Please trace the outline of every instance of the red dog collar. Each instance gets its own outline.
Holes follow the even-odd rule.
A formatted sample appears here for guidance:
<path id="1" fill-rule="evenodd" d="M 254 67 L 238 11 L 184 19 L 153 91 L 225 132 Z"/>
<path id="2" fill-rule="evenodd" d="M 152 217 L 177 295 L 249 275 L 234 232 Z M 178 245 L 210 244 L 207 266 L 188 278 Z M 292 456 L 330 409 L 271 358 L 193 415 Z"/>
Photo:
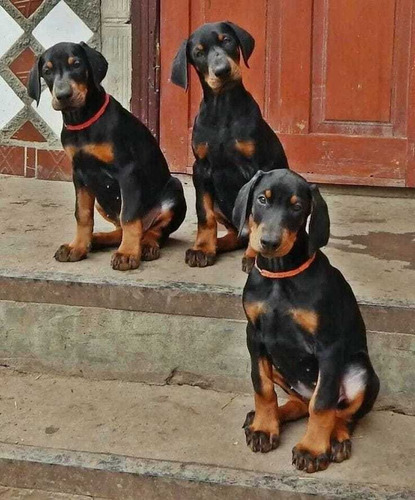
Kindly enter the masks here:
<path id="1" fill-rule="evenodd" d="M 94 123 L 102 116 L 106 109 L 109 103 L 110 97 L 110 95 L 106 93 L 104 102 L 102 106 L 97 112 L 95 115 L 93 115 L 90 119 L 83 123 L 75 125 L 70 125 L 64 124 L 65 128 L 68 130 L 73 131 L 77 131 L 85 129 L 92 125 Z"/>
<path id="2" fill-rule="evenodd" d="M 298 275 L 309 267 L 315 259 L 317 253 L 314 253 L 307 261 L 297 268 L 290 271 L 280 272 L 272 272 L 258 268 L 257 259 L 255 259 L 255 267 L 260 273 L 263 277 L 275 279 L 286 278 L 292 277 Z"/>

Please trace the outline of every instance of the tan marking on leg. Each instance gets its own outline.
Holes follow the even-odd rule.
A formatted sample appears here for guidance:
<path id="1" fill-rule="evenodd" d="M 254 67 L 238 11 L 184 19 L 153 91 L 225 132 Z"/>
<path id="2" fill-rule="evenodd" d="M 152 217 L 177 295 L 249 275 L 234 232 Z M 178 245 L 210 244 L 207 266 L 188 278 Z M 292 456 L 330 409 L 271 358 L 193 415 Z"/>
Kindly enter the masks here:
<path id="1" fill-rule="evenodd" d="M 217 252 L 225 252 L 232 251 L 236 249 L 241 248 L 241 243 L 239 239 L 238 240 L 238 235 L 237 231 L 233 230 L 228 230 L 227 234 L 217 239 Z"/>
<path id="2" fill-rule="evenodd" d="M 316 332 L 319 324 L 319 317 L 317 313 L 313 311 L 304 309 L 290 309 L 289 312 L 293 319 L 299 326 L 313 336 Z"/>
<path id="3" fill-rule="evenodd" d="M 272 369 L 271 364 L 266 358 L 259 358 L 258 362 L 259 374 L 261 381 L 261 394 L 255 393 L 255 416 L 250 428 L 253 432 L 258 431 L 266 432 L 270 434 L 279 434 L 278 405 L 277 396 L 274 389 L 274 384 L 272 380 Z"/>
<path id="4" fill-rule="evenodd" d="M 152 225 L 148 230 L 144 232 L 142 240 L 142 260 L 153 260 L 157 259 L 160 255 L 160 244 L 162 237 L 163 233 L 163 229 L 167 227 L 170 223 L 174 216 L 173 210 L 167 210 L 162 212 L 157 216 Z"/>
<path id="5" fill-rule="evenodd" d="M 253 140 L 249 140 L 245 141 L 236 140 L 235 143 L 235 148 L 244 156 L 250 158 L 254 155 L 255 151 L 255 143 Z"/>
<path id="6" fill-rule="evenodd" d="M 205 253 L 216 254 L 217 240 L 217 223 L 214 211 L 214 206 L 212 196 L 206 192 L 203 197 L 203 204 L 206 216 L 206 223 L 198 223 L 198 230 L 195 244 L 193 248 L 195 250 L 200 250 Z"/>
<path id="7" fill-rule="evenodd" d="M 103 232 L 93 233 L 92 238 L 92 246 L 95 250 L 102 247 L 112 247 L 120 245 L 122 238 L 122 229 L 118 228 L 113 231 L 107 232 Z"/>
<path id="8" fill-rule="evenodd" d="M 265 303 L 263 302 L 252 302 L 250 303 L 244 303 L 243 305 L 245 312 L 246 315 L 251 323 L 254 324 L 256 323 L 259 317 L 267 312 L 267 307 Z"/>
<path id="9" fill-rule="evenodd" d="M 280 372 L 273 366 L 272 369 L 272 379 L 274 383 L 278 385 L 284 390 L 289 392 L 291 390 Z"/>
<path id="10" fill-rule="evenodd" d="M 199 159 L 203 159 L 207 156 L 208 152 L 208 143 L 204 142 L 206 143 L 200 143 L 196 145 L 195 144 L 194 150 L 195 156 Z"/>
<path id="11" fill-rule="evenodd" d="M 314 408 L 315 402 L 319 387 L 319 381 L 317 385 L 309 405 L 309 413 L 310 415 L 305 436 L 302 439 L 295 447 L 299 450 L 306 450 L 315 457 L 327 453 L 330 449 L 330 438 L 335 426 L 336 418 L 336 409 L 318 410 L 317 412 Z"/>
<path id="12" fill-rule="evenodd" d="M 81 249 L 87 252 L 89 249 L 91 243 L 94 221 L 94 205 L 95 197 L 87 188 L 79 188 L 76 192 L 76 208 L 75 215 L 77 222 L 77 226 L 75 238 L 70 244 L 71 247 Z"/>
<path id="13" fill-rule="evenodd" d="M 300 419 L 308 414 L 308 404 L 294 396 L 290 395 L 288 401 L 278 409 L 279 419 L 281 423 L 290 421 L 294 421 Z"/>
<path id="14" fill-rule="evenodd" d="M 142 223 L 141 219 L 136 219 L 138 220 L 127 222 L 121 222 L 122 232 L 122 240 L 118 252 L 122 254 L 133 255 L 140 257 L 141 255 L 141 250 L 142 228 Z"/>

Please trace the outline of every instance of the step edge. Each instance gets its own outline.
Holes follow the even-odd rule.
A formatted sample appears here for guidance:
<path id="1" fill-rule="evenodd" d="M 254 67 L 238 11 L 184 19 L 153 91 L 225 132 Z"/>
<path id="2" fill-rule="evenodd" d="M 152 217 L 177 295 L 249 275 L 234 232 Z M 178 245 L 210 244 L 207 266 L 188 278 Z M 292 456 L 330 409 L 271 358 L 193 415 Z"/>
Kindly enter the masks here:
<path id="1" fill-rule="evenodd" d="M 265 473 L 250 470 L 189 462 L 171 461 L 104 453 L 47 448 L 25 445 L 0 442 L 0 483 L 3 484 L 1 463 L 27 463 L 58 467 L 70 467 L 85 471 L 106 472 L 131 475 L 146 478 L 168 479 L 178 481 L 209 483 L 221 486 L 238 486 L 244 488 L 260 488 L 275 491 L 292 492 L 306 494 L 330 495 L 330 497 L 375 499 L 413 498 L 415 491 L 404 487 L 393 487 L 371 483 L 354 483 L 337 480 L 328 480 L 303 474 Z M 41 487 L 41 478 L 37 477 L 37 485 Z"/>
<path id="2" fill-rule="evenodd" d="M 106 279 L 106 280 L 54 273 L 36 272 L 30 274 L 0 269 L 0 300 L 12 300 L 20 302 L 48 303 L 72 306 L 97 307 L 142 312 L 208 317 L 221 319 L 246 320 L 241 304 L 241 290 L 235 288 L 218 285 L 197 284 L 185 282 L 157 282 L 153 283 L 128 280 L 123 281 Z M 358 300 L 368 330 L 415 334 L 415 304 L 391 303 L 377 303 Z M 387 328 L 383 323 L 385 312 L 392 317 Z M 396 315 L 404 315 L 403 321 L 396 323 Z M 146 300 L 140 300 L 146 294 Z M 383 317 L 378 316 L 383 312 Z"/>

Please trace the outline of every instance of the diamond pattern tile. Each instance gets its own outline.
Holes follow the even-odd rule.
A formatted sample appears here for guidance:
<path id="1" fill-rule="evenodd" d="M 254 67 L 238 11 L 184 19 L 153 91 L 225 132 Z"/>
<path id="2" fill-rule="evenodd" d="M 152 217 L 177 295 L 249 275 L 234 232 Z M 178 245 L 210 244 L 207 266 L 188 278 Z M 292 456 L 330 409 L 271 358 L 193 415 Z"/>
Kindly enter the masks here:
<path id="1" fill-rule="evenodd" d="M 11 0 L 11 3 L 27 18 L 29 18 L 37 9 L 43 2 L 43 0 Z"/>
<path id="2" fill-rule="evenodd" d="M 10 87 L 4 79 L 0 76 L 0 97 L 1 95 L 0 104 L 0 130 L 23 108 L 24 104 L 21 100 Z"/>
<path id="3" fill-rule="evenodd" d="M 34 37 L 42 44 L 44 48 L 48 48 L 57 43 L 63 41 L 77 43 L 81 41 L 88 41 L 92 37 L 93 33 L 72 9 L 62 0 L 48 14 L 36 27 L 33 31 Z"/>
<path id="4" fill-rule="evenodd" d="M 8 146 L 0 146 L 0 174 L 17 175 L 24 175 L 24 148 L 20 147 Z"/>
<path id="5" fill-rule="evenodd" d="M 1 32 L 0 41 L 0 57 L 4 55 L 12 46 L 18 39 L 22 35 L 24 31 L 16 21 L 0 6 L 0 28 Z"/>
<path id="6" fill-rule="evenodd" d="M 25 86 L 27 85 L 28 77 L 30 70 L 36 61 L 36 57 L 33 51 L 28 47 L 9 65 L 10 69 Z"/>
<path id="7" fill-rule="evenodd" d="M 30 121 L 27 121 L 15 132 L 11 138 L 13 139 L 34 142 L 47 142 L 47 140 L 35 127 Z"/>
<path id="8" fill-rule="evenodd" d="M 63 123 L 62 116 L 61 112 L 56 111 L 52 108 L 51 101 L 51 95 L 48 89 L 45 89 L 41 95 L 40 102 L 38 107 L 36 107 L 36 103 L 37 102 L 33 101 L 32 106 L 33 108 L 51 128 L 59 139 L 62 129 Z"/>
<path id="9" fill-rule="evenodd" d="M 48 180 L 72 180 L 72 167 L 71 162 L 64 151 L 42 150 L 38 150 L 37 171 L 37 178 Z"/>

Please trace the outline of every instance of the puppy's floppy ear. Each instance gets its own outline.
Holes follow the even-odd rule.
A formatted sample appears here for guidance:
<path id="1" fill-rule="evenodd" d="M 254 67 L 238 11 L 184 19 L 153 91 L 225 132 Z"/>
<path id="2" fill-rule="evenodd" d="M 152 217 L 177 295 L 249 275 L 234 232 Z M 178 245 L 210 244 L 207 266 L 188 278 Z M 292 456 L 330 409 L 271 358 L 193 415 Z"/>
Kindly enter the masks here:
<path id="1" fill-rule="evenodd" d="M 248 61 L 254 49 L 255 45 L 255 41 L 253 37 L 245 30 L 241 28 L 237 25 L 227 20 L 226 23 L 234 32 L 239 42 L 241 49 L 244 61 L 246 66 L 249 68 Z"/>
<path id="2" fill-rule="evenodd" d="M 187 46 L 188 40 L 184 40 L 181 45 L 173 61 L 171 73 L 171 81 L 175 84 L 187 90 L 188 86 L 188 67 Z"/>
<path id="3" fill-rule="evenodd" d="M 96 50 L 90 47 L 84 42 L 80 42 L 80 45 L 83 49 L 92 71 L 92 76 L 95 84 L 98 89 L 102 81 L 105 77 L 107 72 L 108 66 L 108 62 L 102 54 Z"/>
<path id="4" fill-rule="evenodd" d="M 238 236 L 239 238 L 247 236 L 247 231 L 246 224 L 252 208 L 252 200 L 253 192 L 257 184 L 264 174 L 264 171 L 259 170 L 250 181 L 245 184 L 240 190 L 237 197 L 233 211 L 232 218 L 234 226 L 238 229 Z"/>
<path id="5" fill-rule="evenodd" d="M 313 184 L 310 186 L 312 198 L 311 216 L 309 226 L 309 240 L 308 249 L 310 257 L 320 248 L 326 245 L 328 242 L 330 234 L 330 222 L 327 205 L 321 195 L 317 186 Z"/>
<path id="6" fill-rule="evenodd" d="M 30 98 L 35 99 L 38 106 L 41 94 L 41 83 L 40 78 L 42 62 L 42 55 L 37 60 L 34 65 L 30 71 L 28 80 L 27 91 Z"/>

